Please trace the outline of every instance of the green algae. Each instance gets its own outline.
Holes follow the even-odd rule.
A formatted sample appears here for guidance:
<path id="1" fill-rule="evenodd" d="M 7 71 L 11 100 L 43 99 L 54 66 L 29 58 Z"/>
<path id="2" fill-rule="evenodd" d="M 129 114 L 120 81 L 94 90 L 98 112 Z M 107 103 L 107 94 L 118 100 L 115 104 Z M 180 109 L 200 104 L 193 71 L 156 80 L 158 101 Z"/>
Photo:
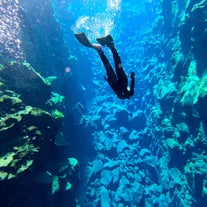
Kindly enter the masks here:
<path id="1" fill-rule="evenodd" d="M 64 117 L 63 113 L 56 109 L 52 111 L 51 114 L 53 118 L 53 119 L 60 120 L 58 119 L 63 119 Z"/>
<path id="2" fill-rule="evenodd" d="M 53 92 L 51 92 L 51 97 L 49 101 L 50 106 L 58 105 L 62 105 L 64 101 L 65 97 L 57 93 Z"/>
<path id="3" fill-rule="evenodd" d="M 158 99 L 162 99 L 166 97 L 176 91 L 176 88 L 175 83 L 168 81 L 164 80 L 160 80 L 158 84 L 155 86 L 153 91 L 157 98 Z"/>
<path id="4" fill-rule="evenodd" d="M 184 105 L 193 105 L 197 103 L 200 98 L 204 98 L 207 94 L 207 71 L 204 71 L 204 72 L 201 78 L 200 78 L 195 74 L 194 73 L 196 72 L 193 72 L 189 73 L 189 75 L 187 79 L 181 88 L 181 93 L 184 93 L 181 99 L 181 103 Z"/>
<path id="5" fill-rule="evenodd" d="M 0 168 L 5 167 L 6 167 L 12 162 L 14 158 L 13 158 L 15 154 L 13 151 L 12 153 L 8 153 L 1 157 L 0 158 Z"/>
<path id="6" fill-rule="evenodd" d="M 0 181 L 3 180 L 5 180 L 7 178 L 8 174 L 7 172 L 1 171 L 0 172 Z"/>
<path id="7" fill-rule="evenodd" d="M 36 147 L 32 144 L 27 141 L 26 142 L 24 145 L 18 146 L 14 146 L 12 151 L 8 152 L 0 157 L 0 180 L 9 179 L 15 178 L 18 174 L 23 172 L 30 168 L 33 163 L 32 156 L 39 151 L 39 147 Z"/>
<path id="8" fill-rule="evenodd" d="M 23 172 L 29 168 L 30 168 L 33 163 L 33 160 L 25 160 L 27 161 L 23 164 L 21 166 L 17 171 L 17 174 L 21 173 L 22 172 Z"/>
<path id="9" fill-rule="evenodd" d="M 197 71 L 196 67 L 197 63 L 196 60 L 192 59 L 188 69 L 188 76 L 187 78 L 183 80 L 180 91 L 183 95 L 181 99 L 182 106 L 183 105 L 195 105 L 193 104 L 197 103 L 199 95 L 198 87 L 199 85 L 199 77 L 197 75 Z"/>
<path id="10" fill-rule="evenodd" d="M 198 90 L 199 92 L 199 94 L 201 98 L 205 97 L 207 94 L 207 71 L 204 71 L 204 72 L 201 78 Z"/>
<path id="11" fill-rule="evenodd" d="M 51 85 L 53 81 L 55 81 L 57 78 L 57 76 L 50 76 L 46 78 L 45 79 L 48 85 Z"/>
<path id="12" fill-rule="evenodd" d="M 75 170 L 76 168 L 79 164 L 77 159 L 73 158 L 68 158 L 69 164 L 70 164 L 72 169 Z"/>

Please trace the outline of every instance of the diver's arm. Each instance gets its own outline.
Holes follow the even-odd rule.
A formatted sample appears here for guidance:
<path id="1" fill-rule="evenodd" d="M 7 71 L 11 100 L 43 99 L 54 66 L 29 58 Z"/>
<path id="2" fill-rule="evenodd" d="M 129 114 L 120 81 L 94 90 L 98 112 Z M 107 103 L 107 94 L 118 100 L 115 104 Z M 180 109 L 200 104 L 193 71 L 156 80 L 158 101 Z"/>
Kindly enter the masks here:
<path id="1" fill-rule="evenodd" d="M 133 96 L 134 92 L 135 80 L 134 74 L 133 72 L 130 76 L 131 80 L 130 88 L 129 95 L 132 96 Z"/>

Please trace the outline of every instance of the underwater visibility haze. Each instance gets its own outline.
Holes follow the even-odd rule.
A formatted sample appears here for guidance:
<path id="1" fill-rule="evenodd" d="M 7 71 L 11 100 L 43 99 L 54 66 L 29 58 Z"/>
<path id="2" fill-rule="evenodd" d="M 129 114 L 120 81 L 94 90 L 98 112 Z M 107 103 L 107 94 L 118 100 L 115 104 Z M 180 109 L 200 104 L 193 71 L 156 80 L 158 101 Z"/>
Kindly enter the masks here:
<path id="1" fill-rule="evenodd" d="M 0 207 L 7 207 L 166 207 L 206 207 L 207 203 L 207 63 L 207 0 L 54 0 L 0 0 Z M 122 67 L 125 73 L 113 79 L 109 70 L 109 64 L 120 73 Z M 128 87 L 134 79 L 134 93 L 127 91 L 126 78 L 128 78 Z M 102 60 L 106 56 L 109 62 L 104 66 Z M 116 50 L 121 59 L 121 65 L 117 55 Z M 114 64 L 113 55 L 117 58 Z"/>

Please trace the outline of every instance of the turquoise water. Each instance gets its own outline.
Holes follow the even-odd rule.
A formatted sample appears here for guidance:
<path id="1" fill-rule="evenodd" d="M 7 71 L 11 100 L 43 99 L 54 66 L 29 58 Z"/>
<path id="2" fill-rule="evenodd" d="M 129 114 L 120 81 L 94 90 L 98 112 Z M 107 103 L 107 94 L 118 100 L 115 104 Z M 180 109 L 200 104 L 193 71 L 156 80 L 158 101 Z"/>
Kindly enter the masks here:
<path id="1" fill-rule="evenodd" d="M 89 207 L 205 207 L 207 198 L 207 141 L 206 96 L 207 68 L 206 57 L 207 53 L 206 16 L 207 0 L 202 1 L 138 0 L 30 0 L 1 0 L 0 5 L 0 78 L 0 113 L 1 117 L 0 132 L 1 147 L 0 152 L 0 191 L 4 193 L 0 197 L 3 206 L 13 207 L 25 206 L 72 207 L 76 206 Z M 123 69 L 128 74 L 135 72 L 135 93 L 130 99 L 119 99 L 104 79 L 106 72 L 97 51 L 81 44 L 73 34 L 84 32 L 91 43 L 98 43 L 96 39 L 110 34 L 113 38 L 115 47 L 121 57 Z M 113 57 L 109 48 L 102 46 L 102 49 L 114 69 Z M 19 167 L 14 167 L 17 162 Z M 38 116 L 38 122 L 34 117 Z"/>

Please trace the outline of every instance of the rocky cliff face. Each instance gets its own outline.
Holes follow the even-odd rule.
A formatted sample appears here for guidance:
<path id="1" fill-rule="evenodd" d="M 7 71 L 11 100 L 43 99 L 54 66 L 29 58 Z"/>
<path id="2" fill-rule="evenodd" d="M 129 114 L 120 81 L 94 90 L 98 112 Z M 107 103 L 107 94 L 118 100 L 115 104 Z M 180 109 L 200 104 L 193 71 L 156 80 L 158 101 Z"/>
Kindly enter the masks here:
<path id="1" fill-rule="evenodd" d="M 206 182 L 205 178 L 206 174 L 206 144 L 207 146 L 206 132 L 207 128 L 206 123 L 206 112 L 205 108 L 206 100 L 206 61 L 204 60 L 206 55 L 206 45 L 207 41 L 205 33 L 206 23 L 206 1 L 187 1 L 184 5 L 177 1 L 171 3 L 166 0 L 162 1 L 163 9 L 159 24 L 160 30 L 156 39 L 149 39 L 151 31 L 146 35 L 149 35 L 144 43 L 145 48 L 151 47 L 155 48 L 154 42 L 158 42 L 157 51 L 153 52 L 149 58 L 147 50 L 145 54 L 149 59 L 154 59 L 154 67 L 150 69 L 150 73 L 155 75 L 160 74 L 156 77 L 154 76 L 152 91 L 155 99 L 155 104 L 152 108 L 156 106 L 159 110 L 154 111 L 156 116 L 152 117 L 151 124 L 158 128 L 154 132 L 156 137 L 161 135 L 165 145 L 167 146 L 170 158 L 168 165 L 170 169 L 175 168 L 179 170 L 187 180 L 189 188 L 192 192 L 192 197 L 196 200 L 196 204 L 190 204 L 193 206 L 205 206 L 206 198 Z M 165 11 L 166 4 L 170 7 L 168 11 Z M 153 30 L 159 26 L 155 23 Z"/>
<path id="2" fill-rule="evenodd" d="M 64 115 L 60 110 L 63 109 L 63 98 L 58 94 L 51 91 L 50 83 L 34 70 L 28 63 L 9 62 L 0 66 L 0 192 L 1 190 L 0 200 L 2 206 L 16 207 L 21 206 L 56 206 L 60 204 L 62 206 L 77 206 L 74 197 L 74 192 L 77 187 L 79 179 L 78 174 L 79 169 L 77 160 L 73 158 L 67 158 L 64 152 L 68 142 L 60 131 Z"/>

